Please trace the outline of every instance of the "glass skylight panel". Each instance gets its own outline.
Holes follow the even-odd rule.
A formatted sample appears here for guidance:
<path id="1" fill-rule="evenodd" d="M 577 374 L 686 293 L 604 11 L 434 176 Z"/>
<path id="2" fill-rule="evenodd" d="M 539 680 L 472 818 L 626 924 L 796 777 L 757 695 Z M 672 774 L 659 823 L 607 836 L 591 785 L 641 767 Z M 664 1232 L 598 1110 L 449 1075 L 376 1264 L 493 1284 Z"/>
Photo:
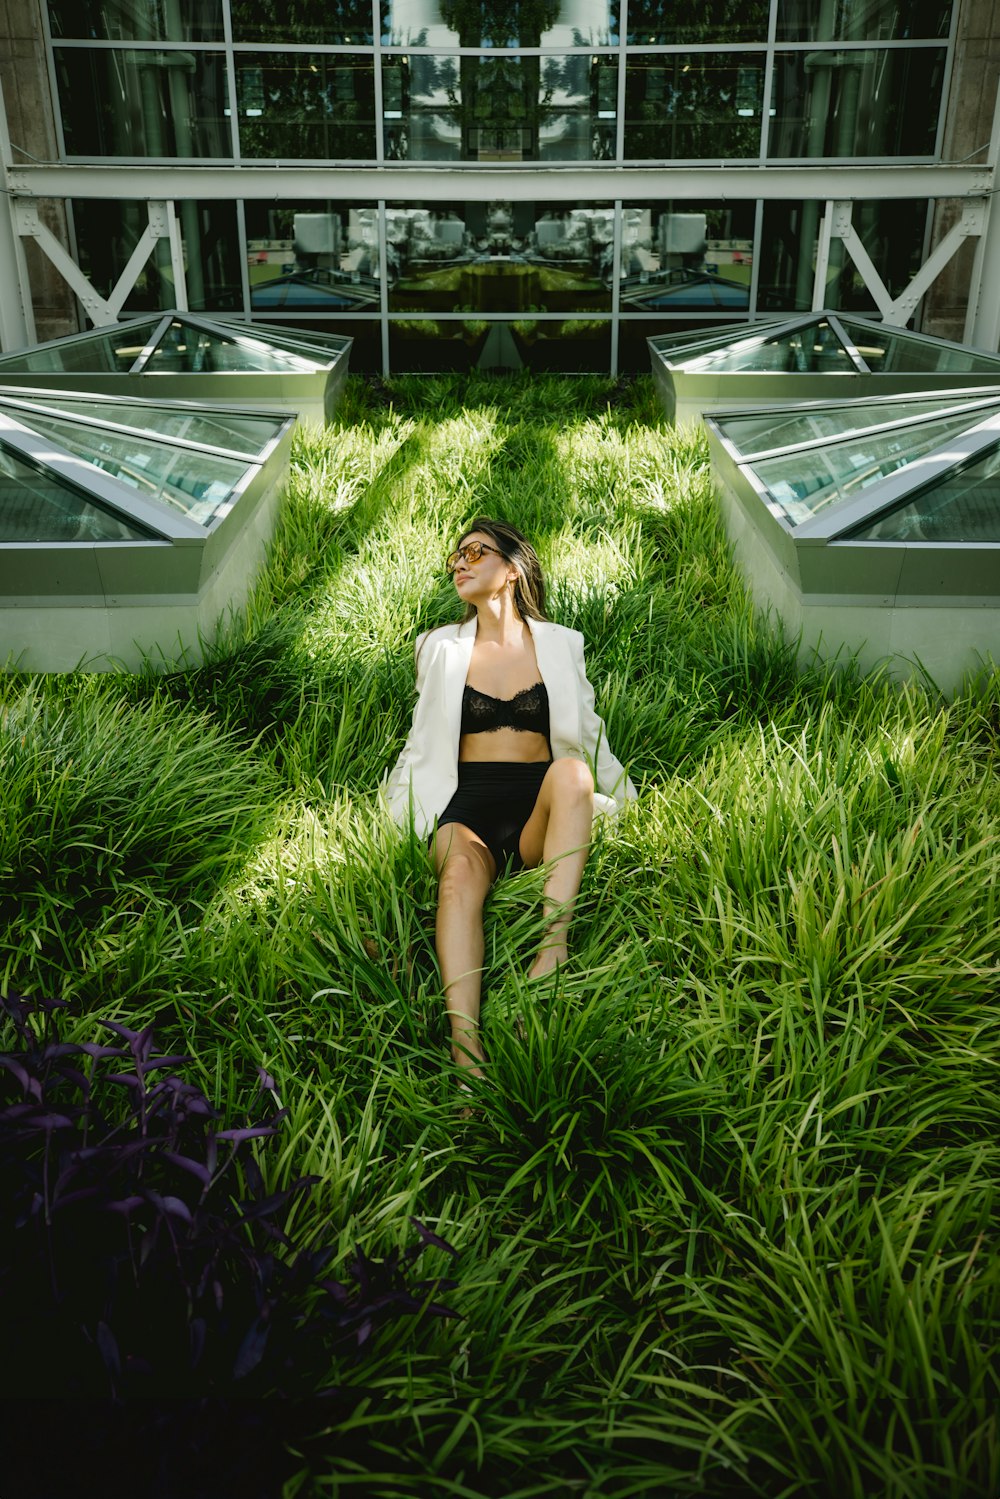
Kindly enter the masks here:
<path id="1" fill-rule="evenodd" d="M 0 390 L 0 410 L 6 410 L 17 420 L 33 424 L 33 416 L 40 412 L 78 416 L 120 428 L 125 427 L 166 438 L 176 438 L 256 461 L 258 455 L 282 428 L 284 418 L 252 414 L 184 410 L 180 408 L 78 398 L 62 392 L 52 396 L 34 392 L 30 398 Z"/>
<path id="2" fill-rule="evenodd" d="M 315 362 L 308 361 L 305 356 L 266 347 L 263 340 L 254 340 L 253 335 L 229 337 L 174 320 L 159 340 L 144 368 L 149 372 L 190 373 L 251 372 L 296 373 L 315 370 Z"/>
<path id="3" fill-rule="evenodd" d="M 720 430 L 738 448 L 743 457 L 828 439 L 839 440 L 854 434 L 884 427 L 923 415 L 933 415 L 960 404 L 953 394 L 889 403 L 883 400 L 802 411 L 756 412 L 715 418 Z M 960 403 L 968 423 L 977 420 L 990 411 L 1000 409 L 1000 395 L 990 400 Z"/>
<path id="4" fill-rule="evenodd" d="M 967 466 L 952 470 L 939 481 L 924 488 L 875 521 L 852 532 L 852 538 L 877 541 L 947 543 L 1000 543 L 1000 446 L 995 445 Z M 1000 568 L 998 564 L 998 590 L 1000 586 Z"/>
<path id="5" fill-rule="evenodd" d="M 736 344 L 743 344 L 749 339 L 762 340 L 773 325 L 768 323 L 750 323 L 734 326 L 730 325 L 714 331 L 710 329 L 691 330 L 681 333 L 657 336 L 651 340 L 654 349 L 670 364 L 680 363 L 691 353 L 720 349 L 724 350 Z"/>
<path id="6" fill-rule="evenodd" d="M 735 372 L 754 373 L 774 372 L 791 373 L 855 373 L 857 368 L 849 353 L 828 322 L 823 321 L 782 334 L 770 336 L 748 347 L 694 355 L 683 361 L 683 369 L 689 372 L 731 373 Z"/>
<path id="7" fill-rule="evenodd" d="M 282 327 L 261 323 L 243 324 L 243 331 L 251 337 L 259 338 L 269 343 L 276 342 L 284 346 L 317 350 L 332 356 L 342 353 L 349 343 L 349 339 L 342 335 L 312 330 L 305 330 L 292 326 Z"/>
<path id="8" fill-rule="evenodd" d="M 116 373 L 127 374 L 146 346 L 149 338 L 161 319 L 157 317 L 128 323 L 92 337 L 55 341 L 49 345 L 0 359 L 0 371 L 20 371 L 51 374 L 72 373 Z"/>
<path id="9" fill-rule="evenodd" d="M 854 341 L 860 355 L 872 372 L 943 373 L 1000 372 L 1000 359 L 976 350 L 912 336 L 901 330 L 865 325 L 837 314 L 845 329 Z"/>
<path id="10" fill-rule="evenodd" d="M 149 533 L 136 523 L 129 523 L 70 486 L 59 481 L 50 472 L 42 472 L 0 444 L 0 543 L 29 543 L 104 542 L 148 539 Z"/>
<path id="11" fill-rule="evenodd" d="M 339 350 L 322 347 L 318 339 L 314 341 L 307 333 L 299 336 L 293 331 L 276 333 L 251 326 L 247 330 L 247 336 L 261 340 L 270 348 L 292 354 L 304 360 L 308 360 L 312 369 L 324 367 L 333 362 Z"/>
<path id="12" fill-rule="evenodd" d="M 149 498 L 164 502 L 198 523 L 206 526 L 230 509 L 233 492 L 248 468 L 247 462 L 171 447 L 165 443 L 76 423 L 36 411 L 29 424 L 36 431 L 44 433 L 66 451 L 90 463 Z"/>
<path id="13" fill-rule="evenodd" d="M 951 437 L 974 425 L 967 413 L 959 412 L 914 428 L 899 428 L 855 437 L 822 448 L 801 450 L 791 454 L 754 463 L 753 470 L 793 526 L 811 518 L 835 502 L 843 500 L 941 446 Z"/>

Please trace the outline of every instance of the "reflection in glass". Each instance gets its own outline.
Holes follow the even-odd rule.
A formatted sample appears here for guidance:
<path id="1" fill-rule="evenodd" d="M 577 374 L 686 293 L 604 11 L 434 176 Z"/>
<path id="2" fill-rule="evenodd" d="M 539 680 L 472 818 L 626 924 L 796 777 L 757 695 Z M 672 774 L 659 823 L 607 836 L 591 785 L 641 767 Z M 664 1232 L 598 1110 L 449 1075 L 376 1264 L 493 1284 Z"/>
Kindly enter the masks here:
<path id="1" fill-rule="evenodd" d="M 934 151 L 946 53 L 944 49 L 869 49 L 784 53 L 775 54 L 771 128 L 768 152 L 770 158 L 859 158 L 932 155 Z"/>
<path id="2" fill-rule="evenodd" d="M 588 47 L 614 45 L 618 39 L 618 0 L 381 0 L 382 38 L 384 45 L 411 47 Z"/>
<path id="3" fill-rule="evenodd" d="M 97 156 L 186 159 L 232 158 L 224 54 L 212 52 L 62 48 L 55 50 L 59 97 L 67 153 L 72 156 Z"/>
<path id="4" fill-rule="evenodd" d="M 390 366 L 394 371 L 479 370 L 496 371 L 528 369 L 573 372 L 604 371 L 610 368 L 611 328 L 609 319 L 544 321 L 528 317 L 499 322 L 472 318 L 461 321 L 409 320 L 393 319 L 390 325 Z"/>
<path id="5" fill-rule="evenodd" d="M 237 53 L 236 58 L 241 153 L 244 157 L 289 160 L 372 159 L 375 154 L 373 61 L 341 54 L 293 53 Z"/>
<path id="6" fill-rule="evenodd" d="M 969 420 L 966 412 L 943 417 L 917 429 L 911 428 L 853 438 L 820 449 L 800 451 L 780 458 L 757 461 L 752 467 L 792 525 L 798 525 L 824 510 L 835 501 L 842 500 L 921 457 L 933 452 L 955 434 L 968 430 Z"/>
<path id="7" fill-rule="evenodd" d="M 910 0 L 902 5 L 896 0 L 838 0 L 818 5 L 815 0 L 778 0 L 777 41 L 847 41 L 904 40 L 908 38 L 945 38 L 949 33 L 952 9 L 951 0 Z"/>
<path id="8" fill-rule="evenodd" d="M 107 473 L 150 498 L 165 502 L 205 526 L 230 507 L 232 492 L 246 471 L 247 463 L 200 452 L 194 453 L 132 435 L 126 435 L 75 424 L 57 417 L 47 417 L 36 411 L 32 416 L 31 428 L 48 436 L 64 449 Z"/>
<path id="9" fill-rule="evenodd" d="M 611 306 L 614 218 L 611 204 L 591 204 L 583 208 L 551 207 L 528 202 L 497 201 L 484 203 L 464 202 L 457 207 L 388 205 L 386 215 L 390 310 L 412 312 L 556 312 L 609 311 Z"/>
<path id="10" fill-rule="evenodd" d="M 134 524 L 129 524 L 71 487 L 57 482 L 50 473 L 41 473 L 0 444 L 0 542 L 15 543 L 42 542 L 95 542 L 145 539 L 149 534 Z"/>
<path id="11" fill-rule="evenodd" d="M 175 205 L 183 243 L 188 306 L 191 311 L 215 309 L 221 311 L 241 311 L 243 298 L 239 264 L 236 206 L 233 202 L 181 200 Z"/>
<path id="12" fill-rule="evenodd" d="M 764 54 L 691 53 L 674 56 L 634 56 L 627 62 L 624 157 L 631 159 L 683 160 L 707 159 L 755 159 L 759 157 L 764 66 Z"/>
<path id="13" fill-rule="evenodd" d="M 248 201 L 245 205 L 250 306 L 254 312 L 336 311 L 377 310 L 379 303 L 379 261 L 376 205 L 369 203 L 338 203 L 321 200 L 296 204 Z"/>
<path id="14" fill-rule="evenodd" d="M 59 342 L 33 350 L 13 354 L 0 360 L 0 370 L 58 374 L 66 372 L 99 373 L 128 373 L 162 320 L 158 317 L 126 323 L 97 337 L 84 338 L 74 341 Z"/>
<path id="15" fill-rule="evenodd" d="M 804 202 L 764 201 L 763 207 L 758 298 L 758 306 L 767 310 L 809 311 L 813 304 L 813 291 L 819 231 L 824 205 L 811 200 Z"/>
<path id="16" fill-rule="evenodd" d="M 47 0 L 52 38 L 65 38 L 128 41 L 154 40 L 211 42 L 224 40 L 221 0 L 144 0 L 140 5 L 130 0 Z"/>
<path id="17" fill-rule="evenodd" d="M 386 58 L 383 69 L 384 148 L 387 160 L 510 162 L 600 160 L 613 158 L 615 149 L 617 63 L 613 58 L 578 55 L 542 58 L 498 55 L 489 58 L 415 56 Z"/>
<path id="18" fill-rule="evenodd" d="M 658 310 L 664 312 L 698 309 L 739 312 L 749 310 L 753 252 L 755 203 L 707 204 L 679 203 L 623 205 L 621 281 L 620 303 L 622 311 Z"/>
<path id="19" fill-rule="evenodd" d="M 1000 542 L 1000 450 L 994 446 L 990 451 L 959 471 L 952 470 L 943 480 L 932 485 L 873 523 L 851 534 L 857 539 L 911 542 Z"/>
<path id="20" fill-rule="evenodd" d="M 691 43 L 767 43 L 769 6 L 766 0 L 704 0 L 696 7 L 679 6 L 675 0 L 629 0 L 627 43 L 637 45 L 658 45 L 673 46 Z"/>
<path id="21" fill-rule="evenodd" d="M 291 6 L 284 0 L 230 0 L 234 43 L 266 43 L 370 46 L 373 41 L 371 0 L 298 0 Z"/>

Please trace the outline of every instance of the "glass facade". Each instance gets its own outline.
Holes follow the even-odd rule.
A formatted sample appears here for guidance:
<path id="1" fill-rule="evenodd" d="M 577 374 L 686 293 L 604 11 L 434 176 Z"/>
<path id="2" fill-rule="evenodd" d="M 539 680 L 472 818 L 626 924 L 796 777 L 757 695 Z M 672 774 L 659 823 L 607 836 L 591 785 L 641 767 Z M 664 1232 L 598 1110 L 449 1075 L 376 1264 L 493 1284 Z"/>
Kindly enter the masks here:
<path id="1" fill-rule="evenodd" d="M 470 361 L 486 368 L 558 367 L 563 344 L 569 369 L 647 369 L 645 338 L 667 330 L 807 310 L 814 305 L 815 270 L 823 234 L 824 200 L 729 201 L 711 186 L 712 168 L 741 165 L 938 160 L 954 22 L 952 0 L 916 0 L 903 7 L 880 0 L 706 0 L 695 9 L 650 0 L 297 0 L 292 7 L 265 0 L 47 0 L 59 146 L 68 162 L 202 163 L 328 169 L 328 198 L 175 202 L 190 309 L 334 330 L 354 338 L 353 368 L 400 369 Z M 76 200 L 68 205 L 74 253 L 94 287 L 107 298 L 147 225 L 145 202 Z M 857 202 L 852 223 L 891 296 L 901 293 L 922 263 L 932 202 Z M 587 193 L 588 169 L 705 164 L 705 194 L 697 199 L 638 199 L 623 177 L 622 198 Z M 375 197 L 369 172 L 365 194 L 351 197 L 350 167 L 455 169 L 454 199 Z M 163 239 L 152 250 L 122 310 L 129 315 L 177 305 L 177 258 Z M 840 240 L 832 240 L 823 306 L 872 315 L 874 299 Z M 517 191 L 518 164 L 574 168 L 575 200 L 538 203 Z M 477 165 L 499 168 L 494 199 L 466 198 L 460 173 Z"/>

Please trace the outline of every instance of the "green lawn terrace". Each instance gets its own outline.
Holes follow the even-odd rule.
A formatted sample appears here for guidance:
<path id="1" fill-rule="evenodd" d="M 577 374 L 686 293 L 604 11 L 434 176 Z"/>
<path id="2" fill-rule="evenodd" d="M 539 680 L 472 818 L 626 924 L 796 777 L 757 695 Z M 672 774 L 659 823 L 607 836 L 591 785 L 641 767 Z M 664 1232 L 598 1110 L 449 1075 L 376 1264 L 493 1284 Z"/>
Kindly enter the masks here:
<path id="1" fill-rule="evenodd" d="M 288 1214 L 293 1240 L 333 1250 L 327 1274 L 343 1280 L 355 1246 L 380 1261 L 414 1243 L 414 1216 L 458 1251 L 427 1247 L 418 1267 L 458 1320 L 410 1315 L 375 1325 L 368 1341 L 333 1340 L 315 1382 L 338 1392 L 301 1413 L 315 1424 L 288 1445 L 286 1495 L 658 1499 L 850 1495 L 852 1499 L 994 1499 L 998 1490 L 1000 1105 L 996 1046 L 1000 952 L 1000 675 L 946 702 L 925 683 L 796 661 L 794 644 L 756 612 L 726 542 L 703 432 L 664 423 L 650 381 L 442 378 L 349 383 L 338 421 L 324 431 L 300 429 L 270 562 L 227 654 L 172 676 L 1 677 L 3 970 L 11 990 L 66 999 L 62 1036 L 106 1043 L 103 1021 L 147 1025 L 234 1127 L 269 1115 L 257 1068 L 272 1077 L 285 1114 L 276 1138 L 255 1143 L 268 1191 L 308 1173 L 318 1181 Z M 402 746 L 413 706 L 415 633 L 456 616 L 443 558 L 479 512 L 510 519 L 538 542 L 554 619 L 583 631 L 597 706 L 641 797 L 597 837 L 575 915 L 569 967 L 554 986 L 529 986 L 523 976 L 541 932 L 538 872 L 501 881 L 487 904 L 483 1025 L 490 1079 L 460 1118 L 433 946 L 435 886 L 423 844 L 401 837 L 379 804 L 379 780 Z M 265 1402 L 250 1449 L 280 1438 L 290 1399 Z M 57 1367 L 28 1389 L 17 1348 L 6 1349 L 20 1395 L 52 1401 Z M 106 1392 L 107 1373 L 94 1353 L 92 1399 Z M 82 1241 L 73 1259 L 91 1269 L 96 1248 Z"/>
<path id="2" fill-rule="evenodd" d="M 352 339 L 333 334 L 223 320 L 172 310 L 52 341 L 0 357 L 0 383 L 162 400 L 184 400 L 290 413 L 310 422 L 332 419 L 346 379 Z"/>
<path id="3" fill-rule="evenodd" d="M 288 471 L 293 416 L 97 395 L 0 387 L 0 657 L 6 666 L 28 671 L 135 670 L 150 662 L 162 669 L 197 663 L 244 606 L 266 553 Z"/>
<path id="4" fill-rule="evenodd" d="M 846 649 L 868 669 L 884 664 L 896 675 L 925 672 L 942 691 L 953 692 L 987 660 L 1000 660 L 1000 391 L 958 391 L 722 413 L 706 418 L 713 464 L 727 525 L 740 568 L 760 609 L 775 611 L 805 656 L 813 651 L 834 657 Z"/>
<path id="5" fill-rule="evenodd" d="M 661 335 L 647 339 L 653 376 L 667 419 L 682 422 L 698 421 L 706 413 L 810 400 L 851 398 L 869 400 L 895 394 L 941 391 L 953 387 L 991 386 L 1000 383 L 1000 355 L 882 324 L 850 313 L 827 310 L 799 316 Z"/>

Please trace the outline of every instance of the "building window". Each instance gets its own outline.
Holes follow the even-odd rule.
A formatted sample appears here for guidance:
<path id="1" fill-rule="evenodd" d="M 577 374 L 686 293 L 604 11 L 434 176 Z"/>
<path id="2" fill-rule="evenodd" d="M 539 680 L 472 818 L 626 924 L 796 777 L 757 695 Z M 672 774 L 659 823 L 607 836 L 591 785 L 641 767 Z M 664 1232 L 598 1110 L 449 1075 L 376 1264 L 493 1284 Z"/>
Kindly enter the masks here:
<path id="1" fill-rule="evenodd" d="M 489 48 L 548 47 L 557 49 L 614 45 L 618 40 L 618 0 L 524 0 L 511 4 L 490 4 L 483 0 L 381 0 L 382 44 L 401 47 L 448 47 Z"/>
<path id="2" fill-rule="evenodd" d="M 469 57 L 415 54 L 409 57 L 388 57 L 383 66 L 383 112 L 384 150 L 386 160 L 503 162 L 612 160 L 615 154 L 617 63 L 614 57 L 577 54 L 544 58 L 503 55 Z"/>
<path id="3" fill-rule="evenodd" d="M 239 148 L 242 157 L 249 159 L 325 161 L 338 159 L 365 160 L 375 156 L 374 109 L 374 70 L 372 60 L 336 54 L 308 53 L 236 53 L 237 92 L 239 107 Z"/>
<path id="4" fill-rule="evenodd" d="M 288 204 L 249 201 L 244 205 L 250 309 L 254 314 L 307 312 L 312 313 L 378 312 L 380 306 L 378 220 L 375 203 L 336 203 L 323 200 Z"/>
<path id="5" fill-rule="evenodd" d="M 773 158 L 853 158 L 930 157 L 934 153 L 946 55 L 944 49 L 867 48 L 859 49 L 778 52 L 775 57 L 769 156 Z"/>
<path id="6" fill-rule="evenodd" d="M 761 147 L 761 122 L 765 53 L 709 53 L 641 55 L 630 58 L 626 70 L 625 137 L 625 159 L 686 160 L 758 160 Z"/>
<path id="7" fill-rule="evenodd" d="M 62 122 L 68 156 L 196 160 L 232 158 L 225 60 L 223 52 L 162 49 L 119 49 L 59 48 L 56 55 Z"/>

